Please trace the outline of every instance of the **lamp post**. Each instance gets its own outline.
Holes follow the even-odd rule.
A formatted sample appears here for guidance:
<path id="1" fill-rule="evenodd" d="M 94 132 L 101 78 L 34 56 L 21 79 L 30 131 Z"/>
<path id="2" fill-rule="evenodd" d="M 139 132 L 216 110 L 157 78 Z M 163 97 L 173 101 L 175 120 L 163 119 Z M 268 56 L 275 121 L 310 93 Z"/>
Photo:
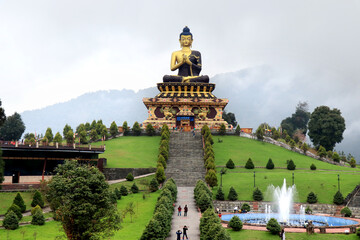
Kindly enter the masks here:
<path id="1" fill-rule="evenodd" d="M 222 189 L 222 175 L 226 173 L 226 171 L 223 167 L 220 172 L 221 177 L 221 181 L 220 186 Z"/>
<path id="2" fill-rule="evenodd" d="M 294 185 L 294 173 L 292 173 L 292 185 Z"/>
<path id="3" fill-rule="evenodd" d="M 254 172 L 254 189 L 255 187 L 255 170 Z"/>
<path id="4" fill-rule="evenodd" d="M 340 178 L 338 173 L 338 190 L 340 193 Z"/>

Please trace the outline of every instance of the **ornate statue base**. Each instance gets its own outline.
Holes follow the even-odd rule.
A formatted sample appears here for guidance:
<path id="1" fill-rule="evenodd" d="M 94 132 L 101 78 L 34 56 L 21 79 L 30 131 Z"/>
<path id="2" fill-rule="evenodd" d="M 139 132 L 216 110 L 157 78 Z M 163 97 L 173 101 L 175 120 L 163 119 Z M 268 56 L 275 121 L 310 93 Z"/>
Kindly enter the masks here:
<path id="1" fill-rule="evenodd" d="M 180 129 L 181 128 L 185 131 L 189 131 L 194 128 L 198 129 L 207 124 L 211 128 L 219 128 L 221 124 L 227 125 L 227 122 L 223 120 L 222 116 L 224 108 L 228 103 L 228 99 L 220 99 L 215 97 L 212 92 L 215 88 L 215 84 L 209 83 L 203 83 L 191 82 L 187 83 L 165 82 L 157 84 L 160 93 L 153 98 L 143 98 L 143 102 L 148 110 L 148 118 L 143 123 L 143 125 L 152 124 L 155 128 L 167 124 L 169 128 L 173 129 L 174 128 Z"/>

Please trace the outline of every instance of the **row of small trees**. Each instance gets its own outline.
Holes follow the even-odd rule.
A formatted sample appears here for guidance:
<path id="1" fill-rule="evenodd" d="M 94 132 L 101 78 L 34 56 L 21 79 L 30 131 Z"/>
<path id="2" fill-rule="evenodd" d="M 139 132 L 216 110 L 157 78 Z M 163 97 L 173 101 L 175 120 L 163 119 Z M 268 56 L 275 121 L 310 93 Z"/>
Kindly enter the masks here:
<path id="1" fill-rule="evenodd" d="M 132 128 L 130 129 L 127 122 L 128 121 L 124 121 L 123 126 L 122 124 L 123 131 L 123 135 L 126 136 L 132 135 L 135 136 L 140 136 L 142 132 L 142 130 L 139 123 L 137 122 L 134 123 Z M 151 124 L 147 124 L 145 130 L 145 131 L 148 136 L 154 136 L 156 132 L 155 131 L 154 127 Z"/>
<path id="2" fill-rule="evenodd" d="M 171 177 L 165 184 L 156 203 L 154 213 L 152 218 L 146 226 L 140 239 L 142 240 L 155 239 L 165 239 L 168 235 L 171 229 L 171 224 L 172 216 L 174 209 L 173 204 L 176 200 L 177 196 L 177 188 L 174 180 Z"/>
<path id="3" fill-rule="evenodd" d="M 287 160 L 287 169 L 290 170 L 295 170 L 296 168 L 296 166 L 293 160 L 289 159 L 291 160 Z M 249 158 L 245 165 L 245 168 L 248 169 L 254 169 L 255 167 L 255 166 L 251 158 Z M 230 169 L 234 169 L 235 167 L 235 165 L 231 158 L 230 158 L 226 164 L 226 167 Z M 267 169 L 274 169 L 275 166 L 271 158 L 269 158 L 269 159 L 266 166 Z M 315 166 L 311 166 L 312 171 L 313 170 L 316 170 L 316 166 L 313 164 Z M 315 167 L 315 169 L 312 168 Z"/>
<path id="4" fill-rule="evenodd" d="M 157 169 L 155 175 L 156 178 L 159 183 L 163 183 L 166 179 L 165 172 L 166 166 L 167 168 L 167 163 L 169 156 L 169 145 L 170 133 L 169 129 L 167 125 L 163 125 L 162 129 L 161 130 L 161 138 L 160 142 L 158 158 L 157 163 Z"/>
<path id="5" fill-rule="evenodd" d="M 228 197 L 228 198 L 230 201 L 234 201 L 238 200 L 238 195 L 235 189 L 231 186 L 229 190 Z M 253 200 L 258 201 L 262 201 L 264 197 L 263 198 L 263 194 L 260 189 L 256 188 L 253 192 Z M 225 195 L 221 187 L 220 187 L 217 192 L 215 197 L 216 197 L 217 200 L 225 200 Z"/>
<path id="6" fill-rule="evenodd" d="M 204 125 L 201 131 L 202 137 L 203 135 L 204 147 L 204 165 L 206 169 L 205 182 L 211 187 L 217 186 L 217 179 L 215 167 L 215 157 L 213 147 L 213 143 L 214 143 L 211 132 L 207 125 Z"/>
<path id="7" fill-rule="evenodd" d="M 200 220 L 200 240 L 229 240 L 231 239 L 229 235 L 222 226 L 219 218 L 214 212 L 212 202 L 212 193 L 211 191 L 202 180 L 198 180 L 196 185 L 194 189 L 194 197 L 197 205 L 200 210 L 203 214 Z"/>
<path id="8" fill-rule="evenodd" d="M 19 222 L 22 218 L 22 212 L 23 214 L 26 210 L 26 206 L 24 201 L 20 193 L 17 193 L 16 197 L 14 198 L 13 203 L 6 212 L 5 217 L 3 222 L 3 226 L 7 229 L 12 230 L 17 229 L 19 226 Z M 45 223 L 45 218 L 43 214 L 42 209 L 44 206 L 44 201 L 40 192 L 36 191 L 35 191 L 31 205 L 33 208 L 31 211 L 32 219 L 31 224 L 36 225 L 44 225 Z"/>
<path id="9" fill-rule="evenodd" d="M 333 199 L 333 203 L 337 205 L 341 205 L 343 204 L 345 200 L 341 192 L 339 191 L 337 191 L 334 196 Z M 316 194 L 314 192 L 310 192 L 307 197 L 307 201 L 310 205 L 311 204 L 317 203 L 318 199 Z"/>

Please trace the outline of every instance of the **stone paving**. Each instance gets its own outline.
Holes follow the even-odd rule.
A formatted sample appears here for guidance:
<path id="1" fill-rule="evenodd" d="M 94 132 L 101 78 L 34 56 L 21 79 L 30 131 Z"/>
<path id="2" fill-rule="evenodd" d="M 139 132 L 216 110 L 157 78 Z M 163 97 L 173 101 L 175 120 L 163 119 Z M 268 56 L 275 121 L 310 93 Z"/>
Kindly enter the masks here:
<path id="1" fill-rule="evenodd" d="M 169 237 L 165 240 L 177 240 L 176 231 L 179 230 L 183 231 L 184 224 L 188 227 L 187 235 L 189 239 L 197 240 L 200 239 L 200 233 L 199 226 L 201 214 L 197 209 L 195 202 L 193 193 L 194 187 L 178 187 L 178 191 L 177 200 L 175 204 L 175 208 L 174 213 L 172 219 L 172 226 L 171 231 Z M 187 216 L 184 216 L 183 208 L 186 204 L 188 207 L 188 212 Z M 182 208 L 181 216 L 178 216 L 178 209 L 179 204 Z"/>
<path id="2" fill-rule="evenodd" d="M 178 191 L 177 200 L 175 204 L 175 210 L 172 219 L 172 227 L 169 236 L 167 240 L 177 240 L 176 231 L 181 229 L 182 233 L 185 224 L 188 228 L 187 234 L 189 239 L 200 240 L 200 232 L 199 227 L 201 214 L 198 210 L 195 203 L 193 192 L 196 182 L 200 179 L 204 180 L 205 170 L 203 160 L 203 154 L 201 137 L 200 133 L 196 133 L 195 138 L 191 132 L 180 132 L 178 133 L 171 133 L 170 140 L 170 147 L 168 163 L 166 173 L 167 178 L 172 177 L 176 183 Z M 183 208 L 186 204 L 188 207 L 188 216 L 184 216 Z M 178 206 L 180 205 L 182 209 L 182 216 L 178 216 Z"/>

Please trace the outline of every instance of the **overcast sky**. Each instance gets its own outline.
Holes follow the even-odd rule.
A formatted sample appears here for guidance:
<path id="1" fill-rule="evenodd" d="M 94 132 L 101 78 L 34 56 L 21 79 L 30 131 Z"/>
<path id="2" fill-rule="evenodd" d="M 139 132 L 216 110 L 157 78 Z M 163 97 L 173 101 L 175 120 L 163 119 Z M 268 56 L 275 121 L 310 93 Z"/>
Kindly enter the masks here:
<path id="1" fill-rule="evenodd" d="M 308 101 L 311 107 L 326 105 L 339 108 L 344 114 L 347 121 L 347 131 L 356 131 L 360 134 L 360 66 L 360 0 L 337 1 L 323 0 L 275 1 L 271 0 L 257 1 L 72 1 L 4 1 L 0 0 L 0 98 L 7 115 L 43 107 L 65 101 L 91 91 L 126 88 L 136 90 L 154 86 L 161 81 L 164 74 L 172 74 L 169 68 L 171 52 L 179 49 L 179 34 L 185 25 L 189 26 L 194 38 L 193 49 L 201 51 L 203 59 L 203 74 L 213 76 L 219 73 L 233 72 L 263 65 L 271 67 L 279 74 L 279 78 L 272 78 L 272 85 L 282 89 L 293 88 L 304 92 L 304 98 L 299 100 Z M 271 106 L 271 98 L 267 104 Z"/>

